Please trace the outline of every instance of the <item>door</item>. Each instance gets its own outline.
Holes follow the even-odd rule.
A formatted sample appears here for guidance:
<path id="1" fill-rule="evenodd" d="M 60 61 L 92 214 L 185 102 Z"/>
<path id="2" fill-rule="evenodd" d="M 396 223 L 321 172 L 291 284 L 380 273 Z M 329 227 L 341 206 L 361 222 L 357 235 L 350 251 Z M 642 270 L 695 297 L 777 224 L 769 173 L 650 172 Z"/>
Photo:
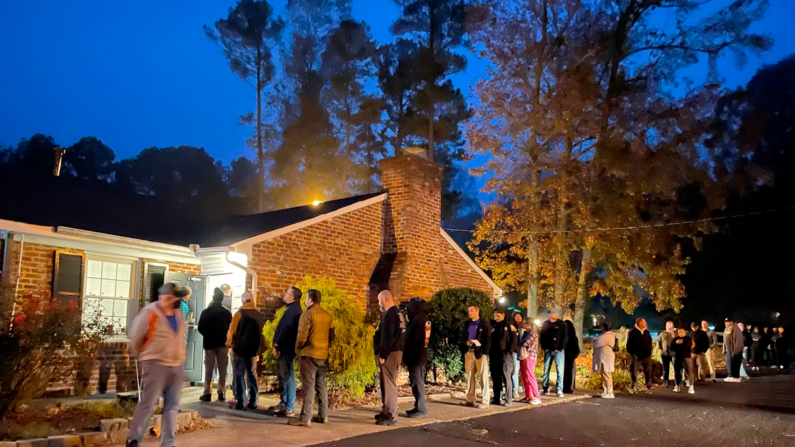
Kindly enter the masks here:
<path id="1" fill-rule="evenodd" d="M 164 282 L 172 282 L 179 286 L 188 285 L 192 290 L 191 298 L 187 302 L 189 309 L 187 332 L 187 337 L 186 354 L 184 366 L 186 377 L 186 381 L 193 383 L 202 382 L 202 366 L 203 360 L 202 337 L 198 330 L 198 323 L 201 311 L 204 309 L 205 295 L 205 286 L 206 278 L 203 277 L 167 271 L 164 277 Z"/>

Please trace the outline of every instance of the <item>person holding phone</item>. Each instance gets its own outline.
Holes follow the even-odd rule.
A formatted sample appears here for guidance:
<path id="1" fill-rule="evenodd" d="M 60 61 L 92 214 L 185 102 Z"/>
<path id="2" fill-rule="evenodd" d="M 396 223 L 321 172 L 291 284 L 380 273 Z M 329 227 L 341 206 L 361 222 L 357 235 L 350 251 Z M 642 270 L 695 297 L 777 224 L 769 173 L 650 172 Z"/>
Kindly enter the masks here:
<path id="1" fill-rule="evenodd" d="M 491 326 L 485 319 L 480 318 L 480 309 L 472 304 L 468 309 L 469 320 L 465 323 L 461 339 L 465 340 L 464 351 L 465 374 L 467 378 L 468 388 L 466 398 L 462 405 L 473 407 L 488 408 L 489 404 L 489 367 L 487 354 L 490 350 L 491 338 Z M 480 405 L 475 402 L 478 382 L 482 391 L 482 396 Z"/>

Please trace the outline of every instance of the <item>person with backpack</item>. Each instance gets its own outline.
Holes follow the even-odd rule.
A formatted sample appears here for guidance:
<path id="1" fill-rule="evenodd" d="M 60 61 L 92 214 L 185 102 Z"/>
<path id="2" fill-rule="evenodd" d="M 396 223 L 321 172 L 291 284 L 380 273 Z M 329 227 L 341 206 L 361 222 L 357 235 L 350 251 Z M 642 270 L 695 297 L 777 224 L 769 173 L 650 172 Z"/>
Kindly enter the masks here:
<path id="1" fill-rule="evenodd" d="M 242 296 L 243 305 L 233 317 L 227 338 L 227 347 L 231 348 L 234 356 L 233 371 L 235 404 L 234 408 L 238 410 L 251 409 L 256 409 L 258 404 L 258 395 L 257 366 L 259 357 L 267 348 L 262 332 L 264 321 L 262 314 L 256 307 L 253 301 L 253 294 L 247 291 Z M 244 403 L 246 399 L 246 382 L 248 391 L 248 405 Z"/>
<path id="2" fill-rule="evenodd" d="M 218 401 L 225 401 L 225 390 L 228 364 L 229 360 L 229 349 L 226 345 L 226 339 L 232 320 L 232 313 L 223 306 L 223 291 L 219 288 L 215 288 L 212 299 L 212 304 L 201 313 L 198 326 L 198 331 L 203 337 L 203 347 L 205 354 L 205 376 L 204 391 L 199 400 L 203 402 L 211 402 L 213 375 L 217 368 L 218 375 Z"/>
<path id="3" fill-rule="evenodd" d="M 382 400 L 382 409 L 380 414 L 376 415 L 376 425 L 397 426 L 397 403 L 398 397 L 396 381 L 403 354 L 405 326 L 398 309 L 395 305 L 393 296 L 389 290 L 379 292 L 378 299 L 379 307 L 382 312 L 381 319 L 374 336 L 374 351 L 379 372 Z"/>
<path id="4" fill-rule="evenodd" d="M 405 412 L 408 418 L 419 418 L 426 417 L 428 413 L 425 402 L 425 391 L 426 367 L 428 360 L 428 347 L 431 330 L 431 323 L 425 309 L 425 301 L 420 298 L 412 298 L 406 305 L 408 322 L 405 334 L 403 361 L 409 371 L 409 380 L 415 401 L 414 408 Z"/>
<path id="5" fill-rule="evenodd" d="M 145 434 L 156 403 L 163 396 L 163 401 L 161 430 L 161 447 L 174 447 L 179 400 L 185 377 L 183 367 L 186 349 L 184 338 L 186 327 L 180 305 L 181 299 L 185 296 L 185 292 L 173 283 L 166 283 L 158 290 L 158 300 L 145 306 L 134 319 L 128 334 L 129 342 L 128 347 L 130 355 L 141 363 L 143 384 L 125 443 L 126 447 L 139 447 Z"/>
<path id="6" fill-rule="evenodd" d="M 270 409 L 275 416 L 290 417 L 294 416 L 294 410 L 296 391 L 295 372 L 294 368 L 296 352 L 296 344 L 299 322 L 302 312 L 300 301 L 302 293 L 297 287 L 290 287 L 285 293 L 283 300 L 285 304 L 285 310 L 280 319 L 275 330 L 273 341 L 272 352 L 277 361 L 277 373 L 280 391 L 280 404 Z"/>
<path id="7" fill-rule="evenodd" d="M 607 323 L 603 323 L 599 329 L 601 335 L 597 338 L 593 340 L 593 371 L 599 371 L 601 376 L 603 392 L 600 397 L 610 399 L 614 399 L 612 374 L 615 369 L 615 350 L 617 346 L 617 339 L 610 329 L 610 327 Z"/>

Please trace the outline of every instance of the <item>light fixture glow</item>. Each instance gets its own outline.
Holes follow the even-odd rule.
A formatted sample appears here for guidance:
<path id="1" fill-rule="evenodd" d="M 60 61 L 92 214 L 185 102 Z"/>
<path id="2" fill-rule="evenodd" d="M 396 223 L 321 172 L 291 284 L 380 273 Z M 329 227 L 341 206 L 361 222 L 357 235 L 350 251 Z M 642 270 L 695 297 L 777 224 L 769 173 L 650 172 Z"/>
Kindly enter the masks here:
<path id="1" fill-rule="evenodd" d="M 313 207 L 314 206 L 318 206 L 321 202 L 318 200 L 316 200 L 312 202 Z"/>
<path id="2" fill-rule="evenodd" d="M 540 326 L 541 322 L 541 320 L 539 319 L 535 319 L 534 322 L 536 326 Z"/>

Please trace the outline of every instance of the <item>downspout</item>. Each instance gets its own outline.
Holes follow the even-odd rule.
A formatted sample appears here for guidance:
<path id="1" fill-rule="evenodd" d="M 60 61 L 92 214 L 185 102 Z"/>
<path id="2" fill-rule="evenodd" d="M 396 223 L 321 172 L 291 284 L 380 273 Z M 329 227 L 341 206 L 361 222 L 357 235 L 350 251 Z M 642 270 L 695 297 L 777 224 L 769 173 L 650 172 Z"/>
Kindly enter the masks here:
<path id="1" fill-rule="evenodd" d="M 257 275 L 255 271 L 234 261 L 229 256 L 231 252 L 227 251 L 225 255 L 225 260 L 232 265 L 237 267 L 247 272 L 251 276 L 252 280 L 252 293 L 254 297 L 254 301 L 255 305 L 258 304 L 257 297 Z"/>

